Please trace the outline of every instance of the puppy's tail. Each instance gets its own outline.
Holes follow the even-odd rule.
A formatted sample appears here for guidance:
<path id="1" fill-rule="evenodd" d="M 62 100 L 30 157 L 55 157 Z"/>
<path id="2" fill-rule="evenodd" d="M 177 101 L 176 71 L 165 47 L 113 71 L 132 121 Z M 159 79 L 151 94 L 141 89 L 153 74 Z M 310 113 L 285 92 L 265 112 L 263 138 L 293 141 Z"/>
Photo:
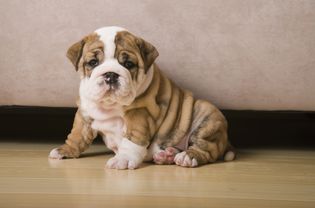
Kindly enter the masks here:
<path id="1" fill-rule="evenodd" d="M 231 161 L 235 159 L 236 157 L 236 151 L 234 147 L 229 143 L 228 144 L 228 145 L 224 154 L 224 161 Z"/>

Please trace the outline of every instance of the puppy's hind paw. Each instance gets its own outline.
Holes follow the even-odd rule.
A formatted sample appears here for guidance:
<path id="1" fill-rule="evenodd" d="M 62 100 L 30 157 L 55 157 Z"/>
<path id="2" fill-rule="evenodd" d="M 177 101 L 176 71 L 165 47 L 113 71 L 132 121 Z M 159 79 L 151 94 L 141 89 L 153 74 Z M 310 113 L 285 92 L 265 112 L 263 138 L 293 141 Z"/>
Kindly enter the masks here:
<path id="1" fill-rule="evenodd" d="M 178 165 L 184 167 L 197 167 L 198 165 L 198 163 L 196 159 L 195 158 L 191 158 L 187 153 L 186 151 L 179 153 L 175 156 L 174 160 L 177 166 Z"/>
<path id="2" fill-rule="evenodd" d="M 179 151 L 175 148 L 171 147 L 168 147 L 164 150 L 162 150 L 158 152 L 153 155 L 153 159 L 155 163 L 160 165 L 165 164 L 173 164 L 174 162 L 175 155 L 178 154 Z"/>

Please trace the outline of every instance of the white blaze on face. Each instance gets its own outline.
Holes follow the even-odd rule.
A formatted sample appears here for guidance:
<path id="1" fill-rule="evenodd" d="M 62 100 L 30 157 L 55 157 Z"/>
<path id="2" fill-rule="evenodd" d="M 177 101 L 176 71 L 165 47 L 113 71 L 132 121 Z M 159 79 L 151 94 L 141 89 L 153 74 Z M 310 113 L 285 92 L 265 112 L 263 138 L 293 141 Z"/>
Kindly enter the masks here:
<path id="1" fill-rule="evenodd" d="M 115 38 L 117 33 L 122 31 L 126 31 L 126 29 L 120 27 L 112 26 L 111 27 L 107 27 L 101 28 L 95 31 L 100 37 L 101 41 L 103 41 L 103 42 L 105 46 L 104 52 L 105 54 L 105 61 L 109 59 L 113 59 L 116 47 L 115 42 Z"/>

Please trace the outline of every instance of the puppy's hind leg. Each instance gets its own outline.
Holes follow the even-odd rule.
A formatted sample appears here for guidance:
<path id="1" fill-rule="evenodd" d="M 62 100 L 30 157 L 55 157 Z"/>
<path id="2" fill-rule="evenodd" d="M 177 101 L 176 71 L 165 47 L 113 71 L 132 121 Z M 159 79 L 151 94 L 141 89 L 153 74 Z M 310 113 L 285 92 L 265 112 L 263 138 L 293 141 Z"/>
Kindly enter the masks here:
<path id="1" fill-rule="evenodd" d="M 187 150 L 176 155 L 174 160 L 177 165 L 185 167 L 194 167 L 205 164 L 215 162 L 219 158 L 225 155 L 228 155 L 226 159 L 233 160 L 235 155 L 231 153 L 227 154 L 227 151 L 230 146 L 228 142 L 227 131 L 227 124 L 224 117 L 219 110 L 210 104 L 204 102 L 196 103 L 194 119 L 198 121 L 198 125 L 193 126 L 192 131 L 190 135 L 190 139 L 191 145 Z"/>
<path id="2" fill-rule="evenodd" d="M 175 160 L 174 160 L 177 165 L 185 167 L 194 167 L 214 162 L 220 157 L 224 154 L 224 142 L 222 142 L 223 138 L 215 138 L 218 137 L 223 137 L 220 133 L 219 134 L 204 138 L 195 138 L 193 139 L 193 143 L 187 150 L 176 155 Z"/>

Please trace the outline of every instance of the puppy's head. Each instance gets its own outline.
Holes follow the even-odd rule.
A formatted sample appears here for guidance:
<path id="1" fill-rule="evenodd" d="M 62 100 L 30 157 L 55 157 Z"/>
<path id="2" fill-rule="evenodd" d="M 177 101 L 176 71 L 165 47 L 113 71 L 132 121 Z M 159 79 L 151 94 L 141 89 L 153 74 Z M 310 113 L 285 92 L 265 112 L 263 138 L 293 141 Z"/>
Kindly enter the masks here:
<path id="1" fill-rule="evenodd" d="M 80 74 L 81 79 L 80 88 L 80 95 L 86 98 L 103 104 L 109 106 L 117 104 L 122 105 L 128 105 L 133 102 L 137 95 L 141 94 L 148 86 L 148 82 L 152 79 L 153 73 L 152 65 L 158 55 L 158 53 L 154 46 L 140 38 L 119 27 L 104 27 L 85 37 L 81 40 L 73 45 L 68 49 L 67 56 Z"/>

